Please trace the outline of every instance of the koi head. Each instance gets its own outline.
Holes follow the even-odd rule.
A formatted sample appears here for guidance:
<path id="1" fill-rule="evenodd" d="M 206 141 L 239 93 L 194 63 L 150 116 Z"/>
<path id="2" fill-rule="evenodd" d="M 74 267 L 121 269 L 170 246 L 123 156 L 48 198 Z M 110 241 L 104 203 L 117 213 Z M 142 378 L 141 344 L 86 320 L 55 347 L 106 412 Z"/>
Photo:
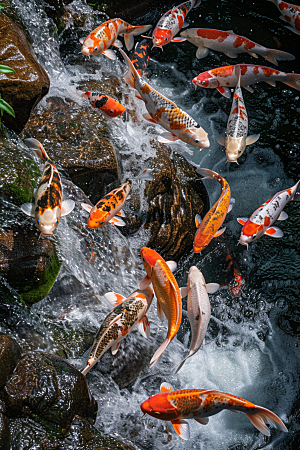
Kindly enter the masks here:
<path id="1" fill-rule="evenodd" d="M 241 156 L 244 151 L 246 147 L 246 141 L 245 136 L 244 136 L 237 138 L 233 138 L 229 136 L 227 136 L 225 140 L 225 145 L 227 158 L 227 162 L 237 162 L 237 159 Z"/>
<path id="2" fill-rule="evenodd" d="M 103 96 L 106 100 L 104 104 L 97 106 L 101 101 L 102 100 L 97 100 L 93 106 L 100 109 L 100 110 L 108 116 L 113 118 L 122 115 L 126 109 L 123 105 L 113 98 L 108 96 Z"/>
<path id="3" fill-rule="evenodd" d="M 89 228 L 98 228 L 104 226 L 108 221 L 108 212 L 97 209 L 95 212 L 90 211 L 92 212 L 91 213 L 86 226 Z"/>
<path id="4" fill-rule="evenodd" d="M 55 209 L 48 208 L 42 212 L 40 207 L 37 212 L 36 210 L 35 217 L 36 223 L 38 228 L 41 232 L 42 235 L 45 236 L 53 235 L 53 233 L 57 227 L 60 219 L 61 213 L 61 209 L 58 207 L 53 208 Z"/>
<path id="5" fill-rule="evenodd" d="M 190 145 L 197 147 L 201 149 L 203 148 L 207 148 L 210 146 L 210 142 L 208 138 L 208 135 L 203 128 L 199 126 L 199 128 L 189 128 L 183 131 L 179 134 L 179 138 L 184 142 Z"/>
<path id="6" fill-rule="evenodd" d="M 162 47 L 170 42 L 173 36 L 171 30 L 156 28 L 153 33 L 152 40 L 153 38 L 153 47 L 158 47 L 162 49 Z"/>
<path id="7" fill-rule="evenodd" d="M 247 246 L 248 249 L 248 244 L 259 238 L 263 233 L 263 227 L 262 225 L 258 225 L 250 221 L 247 221 L 244 226 L 241 232 L 241 234 L 238 242 L 243 245 Z"/>
<path id="8" fill-rule="evenodd" d="M 195 284 L 195 283 L 200 281 L 203 286 L 206 286 L 205 280 L 203 275 L 201 271 L 195 266 L 191 266 L 188 274 L 189 285 Z"/>
<path id="9" fill-rule="evenodd" d="M 209 71 L 208 71 L 200 74 L 192 80 L 192 81 L 197 89 L 197 86 L 200 86 L 206 88 L 214 88 L 218 87 L 218 80 L 209 73 Z"/>
<path id="10" fill-rule="evenodd" d="M 158 419 L 171 421 L 176 419 L 178 416 L 176 409 L 171 403 L 168 399 L 169 393 L 161 393 L 150 397 L 140 405 L 142 412 Z"/>
<path id="11" fill-rule="evenodd" d="M 82 43 L 81 53 L 88 56 L 93 55 L 97 55 L 101 53 L 102 53 L 103 49 L 104 49 L 103 44 L 100 39 L 95 38 L 95 36 L 91 33 L 92 34 L 88 35 Z"/>
<path id="12" fill-rule="evenodd" d="M 143 247 L 141 250 L 141 257 L 147 274 L 151 279 L 152 271 L 158 259 L 162 259 L 159 254 L 155 251 L 147 247 Z"/>
<path id="13" fill-rule="evenodd" d="M 199 253 L 208 246 L 211 241 L 213 237 L 211 234 L 208 234 L 208 235 L 198 232 L 199 228 L 198 229 L 195 236 L 193 244 L 193 252 L 195 253 Z"/>

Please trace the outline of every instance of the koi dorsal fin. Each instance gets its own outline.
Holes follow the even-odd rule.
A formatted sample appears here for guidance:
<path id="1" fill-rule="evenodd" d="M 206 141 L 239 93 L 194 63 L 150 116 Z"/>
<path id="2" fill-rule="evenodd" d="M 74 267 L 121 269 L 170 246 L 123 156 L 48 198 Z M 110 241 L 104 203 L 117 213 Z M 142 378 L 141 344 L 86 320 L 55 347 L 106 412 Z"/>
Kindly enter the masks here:
<path id="1" fill-rule="evenodd" d="M 169 392 L 173 391 L 173 389 L 172 385 L 166 382 L 165 382 L 161 384 L 160 388 L 160 392 L 163 393 Z"/>

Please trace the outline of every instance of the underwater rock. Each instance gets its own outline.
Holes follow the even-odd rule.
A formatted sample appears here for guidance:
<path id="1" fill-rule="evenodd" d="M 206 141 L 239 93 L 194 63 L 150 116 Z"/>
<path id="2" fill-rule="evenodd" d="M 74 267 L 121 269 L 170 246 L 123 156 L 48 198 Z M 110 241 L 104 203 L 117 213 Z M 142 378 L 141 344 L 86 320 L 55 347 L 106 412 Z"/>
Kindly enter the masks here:
<path id="1" fill-rule="evenodd" d="M 11 418 L 16 417 L 27 417 L 41 423 L 48 431 L 52 432 L 58 436 L 63 436 L 69 428 L 75 415 L 79 415 L 94 421 L 97 410 L 97 405 L 93 397 L 90 395 L 85 377 L 74 367 L 66 361 L 59 357 L 48 353 L 38 352 L 30 352 L 22 356 L 1 394 L 3 400 L 6 408 L 6 415 Z"/>
<path id="2" fill-rule="evenodd" d="M 198 177 L 193 166 L 181 155 L 174 151 L 171 159 L 166 147 L 153 143 L 156 148 L 157 156 L 153 163 L 155 182 L 149 183 L 146 189 L 149 204 L 148 217 L 144 228 L 150 228 L 151 232 L 151 239 L 146 245 L 156 250 L 165 258 L 178 260 L 185 252 L 191 248 L 196 230 L 195 219 L 195 215 L 199 214 L 203 217 L 208 210 L 209 204 L 208 196 L 205 188 L 202 182 Z"/>
<path id="3" fill-rule="evenodd" d="M 51 97 L 47 99 L 48 106 L 44 109 L 36 109 L 32 115 L 24 130 L 24 137 L 33 137 L 39 140 L 44 146 L 49 156 L 57 166 L 64 167 L 74 184 L 80 187 L 94 204 L 107 192 L 107 185 L 119 179 L 119 170 L 118 161 L 111 141 L 106 123 L 101 113 L 93 108 L 88 102 L 81 106 L 71 100 L 57 97 Z"/>
<path id="4" fill-rule="evenodd" d="M 0 74 L 0 89 L 2 98 L 13 107 L 15 114 L 15 118 L 4 112 L 2 120 L 5 125 L 18 133 L 22 131 L 30 115 L 32 110 L 48 91 L 50 85 L 50 81 L 47 74 L 37 61 L 31 48 L 28 43 L 24 32 L 4 14 L 0 12 L 0 30 L 1 46 L 0 55 L 1 63 L 12 67 L 16 73 Z"/>
<path id="5" fill-rule="evenodd" d="M 0 400 L 0 446 L 1 450 L 9 450 L 10 446 L 10 436 L 9 421 L 7 417 L 1 412 L 4 408 L 4 406 Z"/>
<path id="6" fill-rule="evenodd" d="M 10 337 L 0 332 L 0 389 L 2 389 L 6 383 L 6 382 L 12 373 L 19 359 L 20 359 L 22 350 L 16 341 Z M 1 443 L 1 437 L 0 440 Z"/>

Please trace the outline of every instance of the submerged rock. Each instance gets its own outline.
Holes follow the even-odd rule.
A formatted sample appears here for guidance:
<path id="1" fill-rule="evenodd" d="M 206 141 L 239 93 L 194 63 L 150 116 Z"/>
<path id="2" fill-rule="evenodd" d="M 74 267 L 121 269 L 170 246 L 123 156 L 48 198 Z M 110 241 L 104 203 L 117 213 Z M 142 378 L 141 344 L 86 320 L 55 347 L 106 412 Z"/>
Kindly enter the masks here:
<path id="1" fill-rule="evenodd" d="M 4 14 L 0 12 L 0 28 L 1 48 L 0 53 L 1 59 L 1 63 L 13 68 L 16 72 L 5 74 L 0 72 L 0 90 L 2 98 L 13 107 L 15 114 L 15 118 L 5 112 L 2 119 L 4 124 L 18 133 L 22 131 L 30 115 L 32 110 L 48 91 L 50 85 L 50 81 L 47 74 L 37 61 L 31 48 L 28 43 L 24 32 Z"/>
<path id="2" fill-rule="evenodd" d="M 2 389 L 6 383 L 6 382 L 12 373 L 19 359 L 20 359 L 22 350 L 16 341 L 10 337 L 0 332 L 0 389 Z"/>

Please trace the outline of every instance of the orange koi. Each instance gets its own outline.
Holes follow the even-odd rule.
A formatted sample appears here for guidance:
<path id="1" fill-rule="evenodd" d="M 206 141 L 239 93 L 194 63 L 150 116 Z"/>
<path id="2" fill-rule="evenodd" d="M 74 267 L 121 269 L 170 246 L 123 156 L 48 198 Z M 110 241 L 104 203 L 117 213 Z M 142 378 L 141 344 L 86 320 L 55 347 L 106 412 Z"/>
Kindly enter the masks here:
<path id="1" fill-rule="evenodd" d="M 82 46 L 81 53 L 88 56 L 93 55 L 103 54 L 109 58 L 115 60 L 117 55 L 109 48 L 112 44 L 116 47 L 122 47 L 122 43 L 116 38 L 119 34 L 124 36 L 124 39 L 127 50 L 132 50 L 134 43 L 134 36 L 147 32 L 153 25 L 133 26 L 119 18 L 114 18 L 103 23 L 94 30 L 85 38 L 79 39 Z"/>
<path id="2" fill-rule="evenodd" d="M 196 172 L 202 175 L 207 175 L 206 178 L 214 178 L 222 185 L 222 192 L 218 200 L 208 212 L 202 221 L 200 216 L 196 215 L 195 221 L 196 221 L 197 230 L 194 238 L 193 247 L 193 251 L 196 253 L 200 253 L 211 241 L 214 237 L 218 237 L 225 231 L 226 227 L 219 229 L 223 223 L 227 213 L 232 209 L 232 205 L 230 203 L 230 199 L 231 193 L 229 185 L 226 180 L 214 171 L 207 169 L 197 169 Z"/>
<path id="3" fill-rule="evenodd" d="M 93 107 L 101 110 L 103 114 L 112 118 L 122 115 L 126 109 L 123 105 L 119 103 L 116 99 L 106 94 L 102 93 L 94 93 L 89 91 L 83 92 L 77 91 L 83 98 L 87 98 L 90 102 Z"/>
<path id="4" fill-rule="evenodd" d="M 253 425 L 266 436 L 270 436 L 270 431 L 266 424 L 271 424 L 276 428 L 284 432 L 288 432 L 286 427 L 279 417 L 268 409 L 258 406 L 242 398 L 216 390 L 194 389 L 189 389 L 173 391 L 172 386 L 167 383 L 163 383 L 160 389 L 161 393 L 150 397 L 140 405 L 141 409 L 143 413 L 162 420 L 171 421 L 175 431 L 182 439 L 187 440 L 190 438 L 190 434 L 189 425 L 186 419 L 195 419 L 199 424 L 206 425 L 209 421 L 208 417 L 227 409 L 234 412 L 244 412 Z"/>
<path id="5" fill-rule="evenodd" d="M 141 255 L 147 275 L 141 282 L 138 289 L 143 289 L 152 283 L 157 300 L 158 314 L 162 320 L 162 310 L 168 321 L 168 331 L 166 339 L 153 356 L 150 362 L 150 367 L 156 364 L 163 352 L 177 333 L 181 323 L 182 313 L 182 307 L 180 290 L 173 274 L 169 266 L 161 256 L 155 251 L 144 246 L 141 250 Z"/>

